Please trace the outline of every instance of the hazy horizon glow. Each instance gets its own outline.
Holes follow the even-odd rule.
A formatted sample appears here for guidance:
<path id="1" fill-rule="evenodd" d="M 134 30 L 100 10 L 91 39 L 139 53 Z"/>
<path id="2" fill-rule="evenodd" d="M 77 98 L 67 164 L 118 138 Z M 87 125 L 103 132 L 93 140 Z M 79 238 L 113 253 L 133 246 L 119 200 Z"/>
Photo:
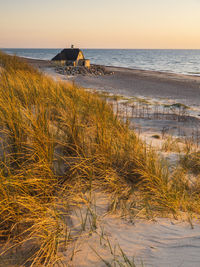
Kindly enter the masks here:
<path id="1" fill-rule="evenodd" d="M 134 48 L 143 49 L 147 48 L 152 49 L 200 49 L 200 0 L 167 0 L 163 1 L 159 0 L 103 0 L 99 1 L 93 0 L 33 0 L 0 0 L 0 48 L 62 48 L 73 44 L 77 47 L 86 48 Z"/>

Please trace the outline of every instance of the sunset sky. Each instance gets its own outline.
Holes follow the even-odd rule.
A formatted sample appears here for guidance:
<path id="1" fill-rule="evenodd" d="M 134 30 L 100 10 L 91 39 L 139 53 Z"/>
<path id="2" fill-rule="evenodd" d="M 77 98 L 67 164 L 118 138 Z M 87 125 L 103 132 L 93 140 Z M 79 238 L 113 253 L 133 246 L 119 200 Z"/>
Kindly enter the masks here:
<path id="1" fill-rule="evenodd" d="M 60 48 L 68 46 L 72 43 L 77 47 L 86 48 L 183 48 L 200 49 L 200 0 L 97 0 L 4 0 L 0 0 L 0 47 L 25 48 Z"/>

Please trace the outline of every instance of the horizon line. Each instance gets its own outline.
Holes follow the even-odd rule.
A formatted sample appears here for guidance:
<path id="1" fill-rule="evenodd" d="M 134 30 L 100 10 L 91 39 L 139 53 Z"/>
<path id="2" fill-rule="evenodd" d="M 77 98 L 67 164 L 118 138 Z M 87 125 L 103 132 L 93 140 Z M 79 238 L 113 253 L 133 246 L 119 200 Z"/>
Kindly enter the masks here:
<path id="1" fill-rule="evenodd" d="M 102 47 L 97 48 L 93 48 L 79 47 L 74 47 L 75 49 L 78 48 L 83 49 L 87 49 L 100 50 L 98 49 L 105 50 L 200 50 L 200 48 L 100 48 Z M 57 47 L 0 47 L 0 51 L 2 49 L 60 49 L 71 48 L 69 47 L 59 47 L 61 48 Z"/>

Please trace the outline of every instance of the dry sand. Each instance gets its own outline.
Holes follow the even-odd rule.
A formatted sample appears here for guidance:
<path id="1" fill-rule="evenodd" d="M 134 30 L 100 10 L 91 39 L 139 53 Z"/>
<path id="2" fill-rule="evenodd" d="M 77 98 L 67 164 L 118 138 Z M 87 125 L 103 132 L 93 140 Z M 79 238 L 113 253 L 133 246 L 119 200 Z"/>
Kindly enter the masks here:
<path id="1" fill-rule="evenodd" d="M 94 232 L 90 232 L 90 227 L 88 223 L 85 231 L 83 234 L 79 236 L 75 243 L 71 245 L 66 252 L 62 252 L 62 256 L 69 266 L 86 267 L 102 267 L 107 266 L 102 261 L 100 257 L 112 264 L 109 266 L 121 266 L 119 265 L 114 265 L 114 258 L 120 259 L 123 262 L 119 247 L 119 246 L 131 261 L 134 257 L 135 266 L 168 267 L 196 267 L 200 266 L 200 256 L 199 252 L 200 246 L 200 225 L 194 224 L 192 229 L 189 223 L 180 222 L 175 220 L 158 218 L 154 221 L 138 220 L 130 221 L 120 218 L 120 216 L 107 213 L 107 209 L 109 202 L 109 200 L 104 193 L 98 192 L 95 197 L 95 208 L 93 207 L 97 215 L 97 228 Z M 72 218 L 72 224 L 76 230 L 80 226 L 80 221 L 75 214 Z M 85 219 L 86 211 L 84 214 L 82 206 L 82 215 Z M 73 260 L 70 265 L 70 259 L 73 253 Z"/>
<path id="2" fill-rule="evenodd" d="M 145 266 L 162 267 L 200 267 L 200 224 L 194 224 L 194 228 L 187 222 L 183 222 L 167 219 L 158 219 L 153 222 L 138 220 L 133 223 L 120 218 L 119 216 L 107 214 L 108 199 L 101 193 L 97 196 L 96 210 L 98 214 L 97 227 L 95 232 L 88 234 L 87 231 L 82 235 L 78 237 L 77 241 L 67 251 L 62 253 L 64 263 L 78 267 L 106 266 L 96 254 L 94 250 L 104 259 L 112 262 L 113 256 L 109 249 L 107 241 L 101 239 L 102 231 L 106 240 L 108 238 L 113 248 L 116 247 L 116 257 L 120 257 L 119 245 L 130 259 L 134 256 L 137 266 L 141 266 L 141 260 Z M 113 94 L 120 94 L 131 97 L 136 96 L 166 101 L 166 103 L 173 103 L 180 102 L 197 109 L 195 114 L 197 121 L 200 110 L 200 77 L 173 74 L 157 72 L 127 69 L 121 68 L 107 67 L 109 71 L 114 71 L 114 75 L 96 76 L 87 76 L 67 77 L 62 75 L 56 74 L 51 62 L 34 60 L 27 60 L 32 64 L 38 67 L 44 72 L 48 74 L 55 79 L 70 80 L 74 80 L 78 85 L 90 88 L 109 92 Z M 162 145 L 163 140 L 156 140 L 152 138 L 152 134 L 161 134 L 161 129 L 166 126 L 174 129 L 178 127 L 177 122 L 162 120 L 145 120 L 135 119 L 135 123 L 139 125 L 143 132 L 141 136 L 148 143 L 152 143 L 156 148 Z M 72 224 L 75 229 L 80 226 L 79 218 L 74 215 L 72 218 Z M 180 122 L 187 133 L 191 130 L 190 119 L 187 123 Z M 167 153 L 168 158 L 177 158 L 177 153 Z M 71 255 L 73 254 L 73 262 L 69 263 Z M 82 211 L 84 217 L 84 207 Z M 175 130 L 175 136 L 178 135 Z"/>
<path id="3" fill-rule="evenodd" d="M 151 98 L 166 98 L 175 99 L 178 101 L 188 105 L 193 104 L 199 105 L 200 99 L 200 77 L 157 72 L 150 71 L 134 70 L 122 68 L 107 67 L 108 70 L 114 72 L 114 75 L 98 76 L 97 77 L 91 76 L 79 76 L 74 79 L 75 82 L 85 87 L 94 88 L 111 92 L 117 94 L 122 94 L 128 96 L 143 96 Z"/>

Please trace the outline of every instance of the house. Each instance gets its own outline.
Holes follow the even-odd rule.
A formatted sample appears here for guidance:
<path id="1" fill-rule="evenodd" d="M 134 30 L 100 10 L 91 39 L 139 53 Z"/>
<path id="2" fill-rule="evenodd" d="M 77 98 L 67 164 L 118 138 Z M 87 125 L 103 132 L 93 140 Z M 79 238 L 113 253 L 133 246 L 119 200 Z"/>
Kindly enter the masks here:
<path id="1" fill-rule="evenodd" d="M 85 58 L 82 51 L 79 49 L 72 46 L 73 47 L 64 49 L 53 58 L 52 57 L 52 61 L 53 61 L 60 64 L 64 65 L 75 66 L 79 66 L 90 67 L 90 60 L 86 59 Z"/>

